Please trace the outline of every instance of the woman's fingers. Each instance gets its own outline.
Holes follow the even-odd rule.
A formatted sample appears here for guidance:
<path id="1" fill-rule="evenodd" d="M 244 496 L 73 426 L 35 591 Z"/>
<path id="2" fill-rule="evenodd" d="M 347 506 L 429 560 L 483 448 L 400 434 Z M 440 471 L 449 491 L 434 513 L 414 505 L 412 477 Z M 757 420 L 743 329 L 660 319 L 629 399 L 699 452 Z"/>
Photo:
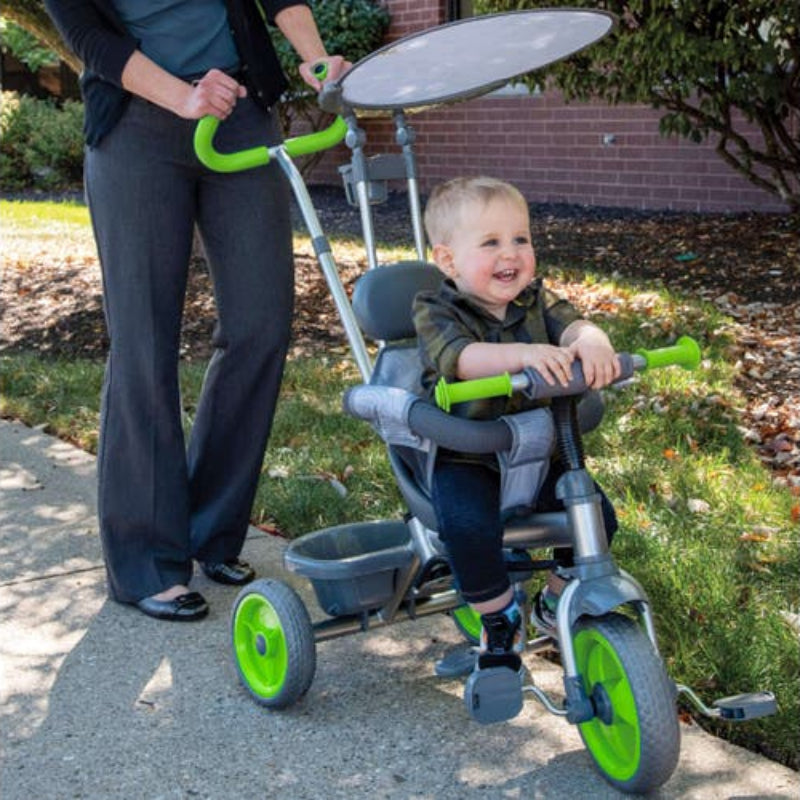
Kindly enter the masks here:
<path id="1" fill-rule="evenodd" d="M 199 117 L 210 114 L 220 119 L 226 119 L 233 110 L 238 100 L 246 95 L 246 88 L 237 82 L 234 78 L 219 70 L 213 68 L 194 84 L 194 105 Z"/>

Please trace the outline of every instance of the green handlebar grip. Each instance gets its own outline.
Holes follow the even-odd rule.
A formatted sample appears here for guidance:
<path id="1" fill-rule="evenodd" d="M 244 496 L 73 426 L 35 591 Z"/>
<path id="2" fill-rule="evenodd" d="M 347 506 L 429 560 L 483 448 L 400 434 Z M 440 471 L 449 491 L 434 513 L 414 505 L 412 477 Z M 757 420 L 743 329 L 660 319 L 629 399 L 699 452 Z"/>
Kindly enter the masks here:
<path id="1" fill-rule="evenodd" d="M 328 74 L 328 64 L 325 62 L 318 62 L 311 67 L 311 71 L 315 78 L 322 82 L 325 80 Z"/>
<path id="2" fill-rule="evenodd" d="M 700 364 L 701 358 L 700 347 L 693 338 L 686 336 L 681 336 L 673 346 L 651 350 L 642 349 L 635 352 L 646 360 L 647 369 L 676 365 L 688 370 L 694 369 Z"/>
<path id="3" fill-rule="evenodd" d="M 435 399 L 437 404 L 442 410 L 449 412 L 452 404 L 478 399 L 501 396 L 512 396 L 512 384 L 508 372 L 499 375 L 448 384 L 442 377 L 437 383 L 435 389 Z"/>
<path id="4" fill-rule="evenodd" d="M 219 118 L 209 115 L 200 120 L 195 130 L 194 139 L 194 146 L 197 157 L 203 165 L 216 172 L 226 173 L 242 171 L 266 164 L 270 161 L 269 150 L 264 145 L 233 153 L 225 154 L 217 152 L 213 145 L 213 140 L 220 122 Z"/>
<path id="5" fill-rule="evenodd" d="M 195 152 L 203 165 L 214 171 L 226 173 L 242 171 L 266 164 L 270 161 L 269 149 L 263 145 L 233 153 L 219 153 L 214 149 L 213 142 L 220 120 L 212 116 L 207 116 L 200 120 L 195 130 L 194 141 Z M 289 156 L 293 157 L 305 155 L 330 148 L 342 141 L 347 132 L 347 125 L 341 117 L 337 117 L 331 126 L 323 130 L 289 139 L 284 142 L 284 148 Z"/>

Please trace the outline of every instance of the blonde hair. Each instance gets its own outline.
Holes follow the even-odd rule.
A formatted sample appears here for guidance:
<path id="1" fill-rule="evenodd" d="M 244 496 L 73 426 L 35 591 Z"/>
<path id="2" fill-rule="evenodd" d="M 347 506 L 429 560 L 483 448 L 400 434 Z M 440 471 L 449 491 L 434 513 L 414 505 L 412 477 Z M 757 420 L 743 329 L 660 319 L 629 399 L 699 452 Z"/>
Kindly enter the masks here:
<path id="1" fill-rule="evenodd" d="M 429 197 L 424 214 L 424 223 L 430 244 L 449 244 L 454 232 L 459 225 L 464 211 L 467 207 L 478 203 L 483 209 L 493 200 L 501 198 L 523 207 L 527 214 L 528 204 L 524 197 L 518 189 L 510 183 L 487 176 L 477 176 L 452 179 L 436 186 Z"/>

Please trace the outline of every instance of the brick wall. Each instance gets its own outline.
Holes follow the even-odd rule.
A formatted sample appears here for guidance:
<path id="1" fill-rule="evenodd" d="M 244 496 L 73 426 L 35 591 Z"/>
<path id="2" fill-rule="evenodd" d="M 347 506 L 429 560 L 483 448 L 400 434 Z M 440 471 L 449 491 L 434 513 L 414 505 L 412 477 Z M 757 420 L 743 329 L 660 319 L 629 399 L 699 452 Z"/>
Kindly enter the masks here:
<path id="1" fill-rule="evenodd" d="M 416 147 L 421 188 L 424 193 L 441 180 L 463 174 L 487 173 L 513 181 L 531 202 L 559 202 L 604 206 L 715 212 L 786 211 L 776 196 L 760 189 L 733 170 L 715 153 L 713 140 L 698 144 L 676 137 L 662 138 L 658 131 L 659 112 L 641 105 L 610 106 L 599 102 L 566 104 L 556 91 L 535 95 L 502 93 L 408 116 L 417 136 Z M 444 19 L 445 3 L 440 0 L 392 0 L 389 4 L 392 17 L 389 39 L 436 24 Z M 363 120 L 369 153 L 393 151 L 394 132 L 390 120 Z M 341 147 L 325 159 L 310 177 L 311 182 L 339 183 L 336 165 L 349 161 L 349 152 Z"/>
<path id="2" fill-rule="evenodd" d="M 391 17 L 390 27 L 387 37 L 390 41 L 420 30 L 440 24 L 446 20 L 446 0 L 385 0 L 381 3 L 389 10 Z"/>

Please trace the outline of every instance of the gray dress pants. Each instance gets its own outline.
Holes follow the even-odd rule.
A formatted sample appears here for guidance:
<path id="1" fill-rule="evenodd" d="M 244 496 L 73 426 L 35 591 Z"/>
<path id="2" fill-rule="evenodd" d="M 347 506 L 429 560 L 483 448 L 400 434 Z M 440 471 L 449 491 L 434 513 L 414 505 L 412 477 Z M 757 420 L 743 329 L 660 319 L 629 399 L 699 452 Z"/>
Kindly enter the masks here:
<path id="1" fill-rule="evenodd" d="M 103 275 L 104 303 L 110 346 L 103 391 L 98 459 L 98 511 L 110 596 L 128 604 L 190 580 L 194 560 L 217 562 L 239 556 L 244 539 L 281 381 L 293 310 L 293 266 L 288 183 L 276 163 L 242 173 L 216 174 L 204 169 L 194 154 L 192 142 L 196 122 L 180 118 L 141 99 L 133 98 L 120 122 L 97 147 L 86 150 L 85 184 Z M 180 327 L 195 222 L 199 228 L 209 260 L 218 320 L 214 336 L 215 352 L 209 364 L 188 444 L 182 429 L 178 371 Z M 280 141 L 276 117 L 244 98 L 218 130 L 215 145 L 224 152 Z"/>

